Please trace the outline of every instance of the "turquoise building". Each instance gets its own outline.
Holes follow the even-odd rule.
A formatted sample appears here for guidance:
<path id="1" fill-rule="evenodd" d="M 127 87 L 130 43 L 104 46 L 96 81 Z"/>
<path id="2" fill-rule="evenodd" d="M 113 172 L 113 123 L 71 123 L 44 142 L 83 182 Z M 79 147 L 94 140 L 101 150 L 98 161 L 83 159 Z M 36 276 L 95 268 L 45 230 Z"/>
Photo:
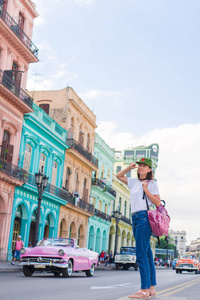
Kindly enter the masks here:
<path id="1" fill-rule="evenodd" d="M 8 248 L 8 260 L 10 260 L 12 256 L 12 249 L 19 233 L 21 235 L 25 246 L 28 246 L 29 242 L 33 243 L 35 230 L 38 201 L 37 202 L 38 192 L 35 182 L 35 173 L 42 169 L 48 178 L 49 176 L 48 184 L 44 192 L 42 199 L 41 211 L 39 227 L 39 240 L 45 237 L 53 237 L 57 236 L 60 205 L 65 205 L 70 194 L 62 189 L 62 181 L 65 155 L 65 151 L 68 147 L 66 143 L 67 135 L 67 131 L 62 128 L 41 109 L 37 105 L 33 104 L 34 113 L 25 114 L 24 117 L 21 140 L 19 163 L 19 167 L 27 171 L 25 184 L 20 187 L 16 187 L 14 196 L 9 239 Z"/>
<path id="2" fill-rule="evenodd" d="M 114 155 L 115 151 L 109 147 L 101 137 L 96 133 L 95 137 L 94 154 L 97 159 L 98 157 L 98 172 L 94 172 L 93 174 L 91 190 L 91 202 L 94 206 L 94 216 L 90 217 L 88 223 L 88 232 L 87 247 L 99 253 L 103 250 L 105 251 L 108 250 L 109 234 L 109 230 L 111 222 L 112 209 L 116 196 L 116 192 L 111 188 L 112 182 L 113 167 L 114 161 Z"/>

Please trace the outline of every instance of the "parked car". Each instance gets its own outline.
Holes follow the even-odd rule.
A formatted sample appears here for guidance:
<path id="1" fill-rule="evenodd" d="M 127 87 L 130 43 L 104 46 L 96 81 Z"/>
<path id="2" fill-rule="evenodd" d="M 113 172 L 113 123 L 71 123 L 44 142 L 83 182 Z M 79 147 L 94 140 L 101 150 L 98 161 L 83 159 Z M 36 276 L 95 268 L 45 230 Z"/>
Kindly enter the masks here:
<path id="1" fill-rule="evenodd" d="M 120 249 L 120 253 L 116 255 L 115 256 L 115 266 L 117 270 L 121 267 L 123 267 L 123 269 L 127 270 L 131 267 L 134 267 L 137 272 L 138 266 L 136 262 L 136 251 L 135 247 L 121 247 Z"/>
<path id="2" fill-rule="evenodd" d="M 196 274 L 200 273 L 200 263 L 195 259 L 187 258 L 184 258 L 177 260 L 175 268 L 177 274 L 178 273 L 182 273 L 182 271 L 193 272 L 197 273 Z"/>
<path id="3" fill-rule="evenodd" d="M 94 276 L 94 267 L 97 266 L 98 260 L 98 253 L 85 248 L 80 248 L 78 247 L 75 239 L 63 238 L 45 238 L 39 242 L 37 246 L 32 248 L 22 248 L 21 251 L 20 265 L 24 266 L 23 267 L 23 272 L 25 276 L 32 276 L 35 271 L 46 272 L 51 272 L 57 277 L 61 275 L 61 273 L 63 277 L 68 277 L 72 276 L 72 271 L 84 271 L 88 277 Z"/>

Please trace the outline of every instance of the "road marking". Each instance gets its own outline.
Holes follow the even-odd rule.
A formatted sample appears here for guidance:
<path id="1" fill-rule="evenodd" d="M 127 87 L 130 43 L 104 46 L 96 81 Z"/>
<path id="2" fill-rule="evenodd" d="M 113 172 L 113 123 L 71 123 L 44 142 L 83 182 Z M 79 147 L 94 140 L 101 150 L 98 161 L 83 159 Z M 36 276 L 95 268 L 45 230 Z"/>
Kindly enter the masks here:
<path id="1" fill-rule="evenodd" d="M 165 296 L 168 295 L 175 293 L 190 286 L 195 284 L 200 281 L 200 278 L 192 280 L 188 282 L 186 282 L 184 283 L 170 288 L 157 292 L 156 295 L 164 294 Z"/>
<path id="2" fill-rule="evenodd" d="M 200 279 L 199 279 L 194 282 L 185 284 L 185 285 L 177 289 L 173 290 L 170 292 L 162 294 L 162 296 L 168 296 L 174 294 L 183 290 L 198 283 L 199 281 L 200 283 Z"/>
<path id="3" fill-rule="evenodd" d="M 125 284 L 121 284 L 106 286 L 91 286 L 90 289 L 113 289 L 119 287 L 128 287 L 128 286 L 133 284 L 131 283 L 123 283 Z"/>

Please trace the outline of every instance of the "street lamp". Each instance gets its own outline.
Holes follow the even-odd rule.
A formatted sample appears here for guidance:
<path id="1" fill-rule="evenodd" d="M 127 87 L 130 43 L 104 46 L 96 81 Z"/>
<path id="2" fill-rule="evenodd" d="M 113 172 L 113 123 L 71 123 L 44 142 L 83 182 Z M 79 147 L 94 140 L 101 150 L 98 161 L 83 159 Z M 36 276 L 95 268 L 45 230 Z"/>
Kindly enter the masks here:
<path id="1" fill-rule="evenodd" d="M 42 197 L 44 190 L 47 187 L 48 181 L 49 178 L 44 174 L 39 171 L 39 173 L 35 173 L 35 182 L 37 186 L 38 192 L 38 203 L 37 212 L 36 223 L 34 239 L 34 245 L 32 246 L 36 246 L 38 241 L 39 224 L 40 214 L 41 205 Z M 43 169 L 42 167 L 42 171 L 43 173 Z"/>
<path id="2" fill-rule="evenodd" d="M 177 244 L 178 242 L 177 237 L 175 237 L 175 258 L 177 258 Z"/>
<path id="3" fill-rule="evenodd" d="M 118 234 L 117 236 L 118 232 L 118 225 L 121 218 L 121 214 L 123 214 L 117 210 L 118 211 L 115 211 L 113 212 L 113 216 L 116 220 L 116 226 L 115 241 L 114 256 L 117 254 L 117 242 Z"/>

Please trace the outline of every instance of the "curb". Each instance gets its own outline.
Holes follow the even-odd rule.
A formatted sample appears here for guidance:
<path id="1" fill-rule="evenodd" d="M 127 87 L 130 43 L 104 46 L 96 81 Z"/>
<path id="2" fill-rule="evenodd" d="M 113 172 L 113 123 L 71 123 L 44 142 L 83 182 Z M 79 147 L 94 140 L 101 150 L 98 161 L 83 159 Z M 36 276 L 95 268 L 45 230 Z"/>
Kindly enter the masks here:
<path id="1" fill-rule="evenodd" d="M 6 269 L 0 269 L 0 273 L 11 273 L 22 272 L 22 268 L 14 268 L 16 269 L 12 268 L 14 269 L 8 268 L 4 268 Z"/>

